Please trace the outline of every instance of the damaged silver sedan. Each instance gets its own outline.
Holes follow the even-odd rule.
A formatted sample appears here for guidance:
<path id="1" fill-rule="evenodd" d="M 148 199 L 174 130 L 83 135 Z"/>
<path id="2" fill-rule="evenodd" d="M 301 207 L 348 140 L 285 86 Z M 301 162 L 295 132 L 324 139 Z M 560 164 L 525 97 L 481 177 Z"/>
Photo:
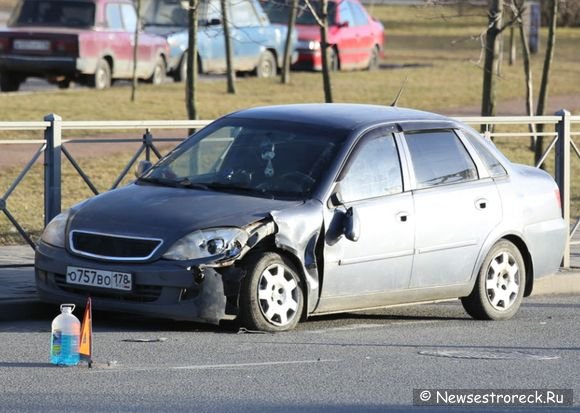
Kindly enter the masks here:
<path id="1" fill-rule="evenodd" d="M 557 270 L 562 256 L 566 234 L 557 185 L 545 171 L 511 163 L 488 141 L 469 128 L 446 117 L 413 110 L 375 106 L 338 104 L 334 105 L 294 105 L 249 109 L 225 116 L 187 139 L 154 166 L 142 164 L 139 178 L 131 185 L 91 198 L 58 215 L 45 229 L 36 252 L 36 279 L 40 297 L 47 302 L 82 302 L 91 295 L 94 308 L 213 323 L 237 317 L 249 330 L 281 331 L 290 329 L 310 315 L 368 309 L 394 305 L 460 298 L 467 312 L 477 319 L 508 319 L 516 313 L 524 297 L 532 292 L 534 281 Z"/>

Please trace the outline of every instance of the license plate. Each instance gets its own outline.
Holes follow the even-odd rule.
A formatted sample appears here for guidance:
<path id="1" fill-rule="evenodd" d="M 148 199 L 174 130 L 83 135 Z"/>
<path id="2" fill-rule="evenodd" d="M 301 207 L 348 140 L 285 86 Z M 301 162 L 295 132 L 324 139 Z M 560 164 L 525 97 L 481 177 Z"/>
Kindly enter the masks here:
<path id="1" fill-rule="evenodd" d="M 50 50 L 50 42 L 45 40 L 26 40 L 19 39 L 15 40 L 14 39 L 13 48 L 15 50 L 41 51 L 46 51 Z"/>
<path id="2" fill-rule="evenodd" d="M 67 284 L 73 284 L 89 286 L 126 291 L 132 291 L 132 274 L 120 272 L 91 269 L 76 267 L 67 267 L 66 280 Z"/>

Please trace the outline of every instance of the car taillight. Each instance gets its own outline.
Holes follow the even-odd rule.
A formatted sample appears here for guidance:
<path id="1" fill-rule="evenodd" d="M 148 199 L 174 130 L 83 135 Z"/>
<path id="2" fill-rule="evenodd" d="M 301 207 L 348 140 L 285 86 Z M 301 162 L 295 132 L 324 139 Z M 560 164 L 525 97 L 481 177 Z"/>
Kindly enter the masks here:
<path id="1" fill-rule="evenodd" d="M 559 188 L 556 188 L 555 191 L 555 195 L 557 202 L 557 204 L 561 211 L 562 208 L 561 197 Z"/>
<path id="2" fill-rule="evenodd" d="M 55 52 L 60 53 L 77 54 L 78 52 L 78 43 L 74 40 L 56 40 L 54 46 L 54 48 Z"/>
<path id="3" fill-rule="evenodd" d="M 8 50 L 9 48 L 9 39 L 7 38 L 0 38 L 0 52 L 3 52 Z"/>

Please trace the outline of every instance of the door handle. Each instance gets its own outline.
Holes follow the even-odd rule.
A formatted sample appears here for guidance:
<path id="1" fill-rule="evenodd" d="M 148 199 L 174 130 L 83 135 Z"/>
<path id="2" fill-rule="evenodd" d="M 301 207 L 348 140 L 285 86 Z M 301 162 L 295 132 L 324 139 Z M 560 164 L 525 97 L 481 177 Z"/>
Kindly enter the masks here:
<path id="1" fill-rule="evenodd" d="M 488 203 L 487 199 L 483 198 L 482 198 L 475 201 L 475 205 L 476 209 L 481 210 L 486 209 L 488 204 Z"/>
<path id="2" fill-rule="evenodd" d="M 396 216 L 398 221 L 403 222 L 407 222 L 408 220 L 408 216 L 409 216 L 408 212 L 399 212 Z"/>

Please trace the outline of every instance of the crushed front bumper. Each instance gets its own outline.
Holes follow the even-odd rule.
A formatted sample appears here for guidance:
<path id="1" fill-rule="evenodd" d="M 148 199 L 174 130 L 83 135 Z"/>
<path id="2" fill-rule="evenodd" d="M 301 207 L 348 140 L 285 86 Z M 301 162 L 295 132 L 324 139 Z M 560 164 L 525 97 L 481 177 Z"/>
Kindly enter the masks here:
<path id="1" fill-rule="evenodd" d="M 52 303 L 70 302 L 83 306 L 87 297 L 92 296 L 93 309 L 146 315 L 156 317 L 212 323 L 217 324 L 221 319 L 233 318 L 232 314 L 226 315 L 226 294 L 222 275 L 233 271 L 228 269 L 218 271 L 212 268 L 195 266 L 186 267 L 175 261 L 163 260 L 146 263 L 130 263 L 98 261 L 74 256 L 64 249 L 54 247 L 40 241 L 37 247 L 35 259 L 35 272 L 37 289 L 41 300 Z M 124 291 L 66 283 L 66 266 L 71 266 L 108 271 L 132 273 L 133 287 L 131 291 Z M 225 289 L 233 290 L 233 294 L 237 296 L 236 288 L 228 282 Z M 239 283 L 241 277 L 237 277 L 233 284 Z"/>

